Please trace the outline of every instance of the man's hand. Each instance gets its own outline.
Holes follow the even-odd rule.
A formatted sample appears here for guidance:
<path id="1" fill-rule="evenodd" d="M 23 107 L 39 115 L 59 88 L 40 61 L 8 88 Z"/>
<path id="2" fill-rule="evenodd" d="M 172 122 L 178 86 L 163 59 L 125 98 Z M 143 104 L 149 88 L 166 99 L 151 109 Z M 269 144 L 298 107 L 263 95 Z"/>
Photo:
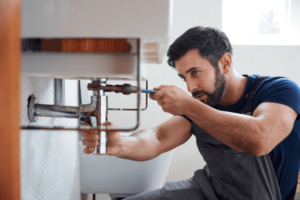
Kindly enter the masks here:
<path id="1" fill-rule="evenodd" d="M 116 156 L 120 150 L 121 149 L 120 147 L 122 140 L 122 138 L 119 132 L 115 131 L 116 132 L 110 131 L 107 135 L 108 142 L 107 143 L 107 151 L 108 151 L 106 155 Z M 92 131 L 86 130 L 88 131 L 83 131 L 82 135 L 84 139 L 82 143 L 86 148 L 84 149 L 84 153 L 88 154 L 93 153 L 95 149 L 98 145 L 99 136 Z M 106 122 L 108 123 L 101 124 L 104 126 L 113 126 L 111 122 Z M 87 123 L 84 123 L 83 126 L 91 126 Z"/>
<path id="2" fill-rule="evenodd" d="M 190 104 L 189 102 L 191 101 L 192 97 L 184 91 L 179 88 L 175 86 L 167 86 L 163 85 L 157 88 L 154 88 L 154 90 L 159 90 L 153 94 L 150 94 L 150 98 L 157 101 L 158 103 L 162 108 L 164 112 L 167 112 L 176 115 L 185 114 L 186 109 Z"/>
<path id="3" fill-rule="evenodd" d="M 137 132 L 133 133 L 129 136 L 121 137 L 119 132 L 108 132 L 108 140 L 107 147 L 108 151 L 107 155 L 116 156 L 122 158 L 139 161 L 144 161 L 152 159 L 159 155 L 172 149 L 187 141 L 191 136 L 191 123 L 182 117 L 178 116 L 175 116 L 163 123 L 157 127 L 150 129 L 144 129 Z M 86 147 L 83 152 L 89 154 L 93 152 L 95 148 L 98 144 L 98 136 L 94 132 L 86 130 L 83 134 L 84 139 L 83 143 Z M 102 125 L 111 126 L 113 125 L 110 122 Z M 88 123 L 83 125 L 89 125 Z"/>

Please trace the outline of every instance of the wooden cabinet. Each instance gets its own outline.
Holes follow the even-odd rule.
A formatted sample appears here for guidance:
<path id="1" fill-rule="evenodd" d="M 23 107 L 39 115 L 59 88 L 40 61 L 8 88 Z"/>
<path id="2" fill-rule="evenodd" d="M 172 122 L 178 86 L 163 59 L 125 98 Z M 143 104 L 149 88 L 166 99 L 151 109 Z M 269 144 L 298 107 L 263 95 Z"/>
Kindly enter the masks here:
<path id="1" fill-rule="evenodd" d="M 0 199 L 19 200 L 20 198 L 20 136 L 19 138 L 20 130 L 20 71 L 20 59 L 21 51 L 20 28 L 20 10 L 21 0 L 1 0 L 0 3 L 0 76 L 0 143 Z"/>

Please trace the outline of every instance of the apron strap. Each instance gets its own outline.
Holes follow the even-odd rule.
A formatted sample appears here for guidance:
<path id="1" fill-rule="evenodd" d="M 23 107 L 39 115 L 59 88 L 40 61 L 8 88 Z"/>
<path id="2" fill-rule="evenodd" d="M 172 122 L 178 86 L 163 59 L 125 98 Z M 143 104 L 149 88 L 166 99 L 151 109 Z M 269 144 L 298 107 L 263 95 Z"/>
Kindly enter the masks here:
<path id="1" fill-rule="evenodd" d="M 256 91 L 258 87 L 262 81 L 268 78 L 268 76 L 259 76 L 255 79 L 254 84 L 250 91 L 246 96 L 246 102 L 245 100 L 244 112 L 243 110 L 242 114 L 251 115 L 252 115 L 252 100 Z"/>

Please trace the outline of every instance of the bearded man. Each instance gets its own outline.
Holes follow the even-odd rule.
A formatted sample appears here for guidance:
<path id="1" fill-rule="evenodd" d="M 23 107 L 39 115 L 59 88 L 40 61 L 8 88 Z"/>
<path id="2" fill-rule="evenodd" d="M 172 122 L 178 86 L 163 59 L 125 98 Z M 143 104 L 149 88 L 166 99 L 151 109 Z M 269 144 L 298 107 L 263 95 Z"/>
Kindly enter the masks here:
<path id="1" fill-rule="evenodd" d="M 283 77 L 261 77 L 257 75 L 240 75 L 232 65 L 232 47 L 226 35 L 217 29 L 208 27 L 195 27 L 188 30 L 176 40 L 168 49 L 168 64 L 176 69 L 179 77 L 185 81 L 188 89 L 192 96 L 174 86 L 162 86 L 154 88 L 157 92 L 150 95 L 151 99 L 157 101 L 164 111 L 176 115 L 170 119 L 154 128 L 136 132 L 129 137 L 121 137 L 118 132 L 108 134 L 108 155 L 140 161 L 151 159 L 184 143 L 193 135 L 196 137 L 198 148 L 207 164 L 204 168 L 196 171 L 193 177 L 182 181 L 167 183 L 161 189 L 132 196 L 125 199 L 132 200 L 144 199 L 151 200 L 195 200 L 201 199 L 218 200 L 222 199 L 239 200 L 245 199 L 266 200 L 293 200 L 295 195 L 299 170 L 300 152 L 299 138 L 300 130 L 300 124 L 298 118 L 300 111 L 300 88 L 292 81 Z M 82 136 L 86 139 L 82 142 L 87 148 L 83 151 L 88 154 L 93 152 L 98 140 L 94 133 L 84 132 Z"/>

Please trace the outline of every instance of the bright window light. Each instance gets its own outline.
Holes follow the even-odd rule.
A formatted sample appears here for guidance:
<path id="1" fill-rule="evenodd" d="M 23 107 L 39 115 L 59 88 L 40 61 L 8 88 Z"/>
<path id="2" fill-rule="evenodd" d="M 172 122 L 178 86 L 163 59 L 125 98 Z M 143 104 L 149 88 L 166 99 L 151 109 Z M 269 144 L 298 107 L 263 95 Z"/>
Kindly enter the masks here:
<path id="1" fill-rule="evenodd" d="M 222 26 L 223 30 L 229 37 L 233 45 L 234 44 L 285 44 L 289 42 L 290 30 L 291 25 L 290 21 L 291 11 L 291 0 L 223 0 L 223 9 Z"/>

